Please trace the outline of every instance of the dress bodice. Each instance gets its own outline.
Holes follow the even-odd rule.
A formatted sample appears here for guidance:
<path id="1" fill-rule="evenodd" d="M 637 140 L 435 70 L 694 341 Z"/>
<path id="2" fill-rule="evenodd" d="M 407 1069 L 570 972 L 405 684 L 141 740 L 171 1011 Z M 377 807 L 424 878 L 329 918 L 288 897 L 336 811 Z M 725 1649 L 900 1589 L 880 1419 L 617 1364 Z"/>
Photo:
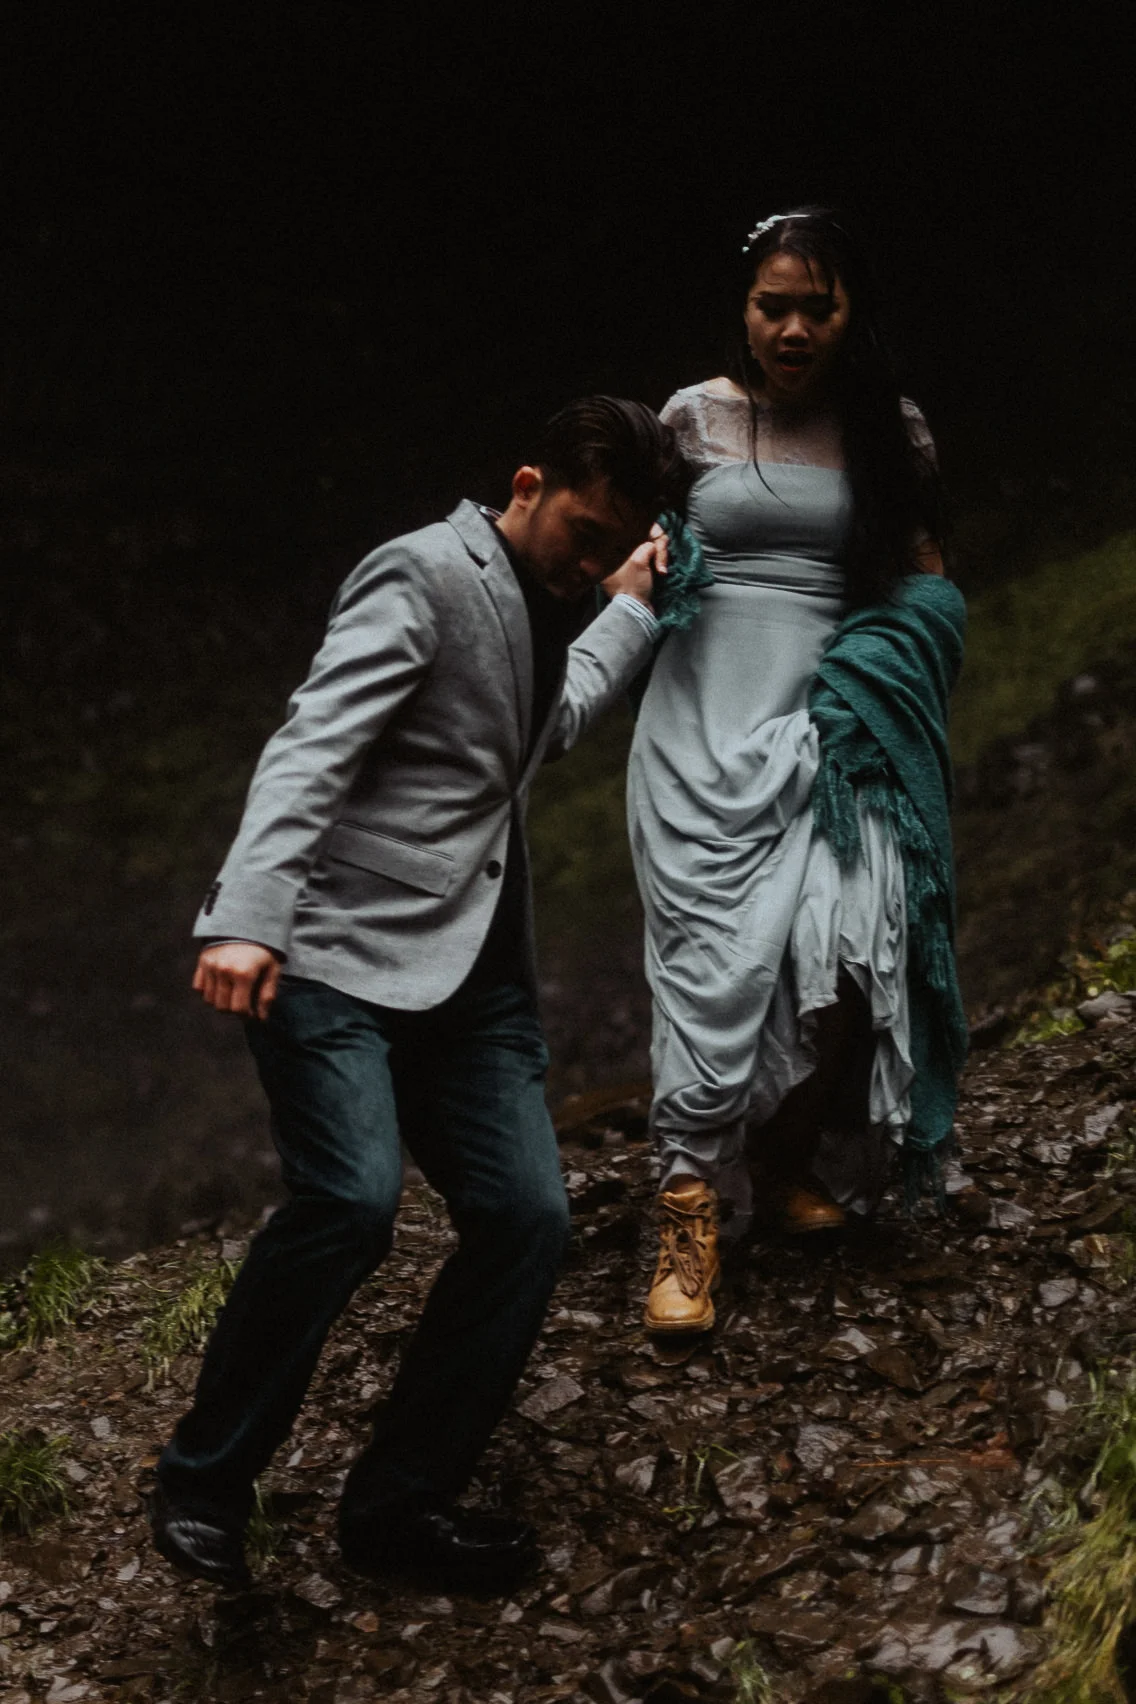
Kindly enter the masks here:
<path id="1" fill-rule="evenodd" d="M 832 468 L 772 463 L 759 466 L 748 461 L 725 463 L 702 474 L 691 489 L 687 521 L 702 546 L 707 565 L 718 584 L 769 585 L 841 600 L 844 587 L 842 556 L 853 509 L 847 475 Z"/>

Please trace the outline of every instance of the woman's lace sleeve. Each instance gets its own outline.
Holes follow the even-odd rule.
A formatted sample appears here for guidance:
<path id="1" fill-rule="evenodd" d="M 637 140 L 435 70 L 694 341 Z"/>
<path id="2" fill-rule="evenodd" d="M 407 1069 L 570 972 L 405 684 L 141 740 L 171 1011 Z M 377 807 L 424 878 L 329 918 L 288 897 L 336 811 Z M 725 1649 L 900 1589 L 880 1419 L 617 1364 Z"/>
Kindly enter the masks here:
<path id="1" fill-rule="evenodd" d="M 679 390 L 671 396 L 660 412 L 660 419 L 674 430 L 680 450 L 688 462 L 698 467 L 705 467 L 712 459 L 706 439 L 704 424 L 692 390 Z"/>

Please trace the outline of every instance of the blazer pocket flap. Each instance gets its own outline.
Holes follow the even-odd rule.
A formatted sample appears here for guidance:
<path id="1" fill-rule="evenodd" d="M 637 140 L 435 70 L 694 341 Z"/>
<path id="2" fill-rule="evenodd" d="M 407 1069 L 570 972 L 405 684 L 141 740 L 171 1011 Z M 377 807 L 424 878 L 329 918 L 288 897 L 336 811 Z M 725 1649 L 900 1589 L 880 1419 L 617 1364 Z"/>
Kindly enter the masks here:
<path id="1" fill-rule="evenodd" d="M 349 864 L 394 880 L 422 892 L 439 897 L 447 893 L 453 882 L 455 870 L 454 860 L 447 855 L 341 822 L 331 833 L 325 847 L 325 855 L 333 860 Z"/>

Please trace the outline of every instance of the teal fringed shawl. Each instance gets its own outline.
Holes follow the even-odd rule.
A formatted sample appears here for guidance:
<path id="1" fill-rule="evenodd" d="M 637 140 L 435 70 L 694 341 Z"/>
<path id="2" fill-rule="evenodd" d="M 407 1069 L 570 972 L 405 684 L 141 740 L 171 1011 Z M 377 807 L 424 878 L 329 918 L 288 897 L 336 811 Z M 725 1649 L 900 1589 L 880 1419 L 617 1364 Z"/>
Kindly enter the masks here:
<path id="1" fill-rule="evenodd" d="M 956 586 L 937 576 L 919 574 L 905 578 L 891 601 L 850 614 L 825 649 L 810 695 L 809 712 L 819 734 L 821 762 L 813 793 L 814 819 L 843 865 L 852 862 L 861 850 L 856 800 L 880 810 L 888 819 L 901 853 L 905 877 L 908 956 L 907 978 L 913 1063 L 912 1118 L 904 1148 L 909 1201 L 928 1188 L 941 1193 L 941 1159 L 953 1125 L 958 1076 L 966 1055 L 967 1029 L 957 980 L 954 951 L 955 898 L 949 812 L 952 787 L 947 738 L 947 702 L 961 665 L 966 606 Z"/>
<path id="2" fill-rule="evenodd" d="M 668 511 L 659 516 L 659 522 L 668 536 L 668 568 L 666 574 L 656 576 L 652 598 L 661 633 L 689 628 L 699 612 L 701 591 L 713 584 L 713 577 L 705 564 L 700 544 L 683 520 L 675 513 Z"/>
<path id="3" fill-rule="evenodd" d="M 656 651 L 670 630 L 688 630 L 699 613 L 702 590 L 713 584 L 713 576 L 706 566 L 700 544 L 684 521 L 674 512 L 666 511 L 657 518 L 668 536 L 668 568 L 666 574 L 654 574 L 651 600 L 659 624 L 654 646 Z M 654 659 L 654 655 L 629 685 L 628 694 L 633 711 L 637 713 L 650 680 Z"/>

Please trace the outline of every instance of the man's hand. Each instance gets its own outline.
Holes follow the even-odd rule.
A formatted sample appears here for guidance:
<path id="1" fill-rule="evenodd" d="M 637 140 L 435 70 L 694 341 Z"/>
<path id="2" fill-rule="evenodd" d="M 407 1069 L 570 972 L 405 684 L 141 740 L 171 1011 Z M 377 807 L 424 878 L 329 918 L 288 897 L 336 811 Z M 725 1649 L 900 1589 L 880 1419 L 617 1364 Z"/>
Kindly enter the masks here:
<path id="1" fill-rule="evenodd" d="M 602 588 L 609 598 L 614 598 L 619 592 L 632 596 L 650 607 L 652 590 L 652 572 L 666 574 L 668 559 L 668 538 L 663 528 L 656 522 L 652 527 L 648 539 L 631 554 L 618 570 L 602 582 Z"/>
<path id="2" fill-rule="evenodd" d="M 278 959 L 270 949 L 252 942 L 229 942 L 205 948 L 200 954 L 192 983 L 193 989 L 201 993 L 206 1002 L 219 1011 L 265 1019 L 276 995 L 281 969 Z"/>

